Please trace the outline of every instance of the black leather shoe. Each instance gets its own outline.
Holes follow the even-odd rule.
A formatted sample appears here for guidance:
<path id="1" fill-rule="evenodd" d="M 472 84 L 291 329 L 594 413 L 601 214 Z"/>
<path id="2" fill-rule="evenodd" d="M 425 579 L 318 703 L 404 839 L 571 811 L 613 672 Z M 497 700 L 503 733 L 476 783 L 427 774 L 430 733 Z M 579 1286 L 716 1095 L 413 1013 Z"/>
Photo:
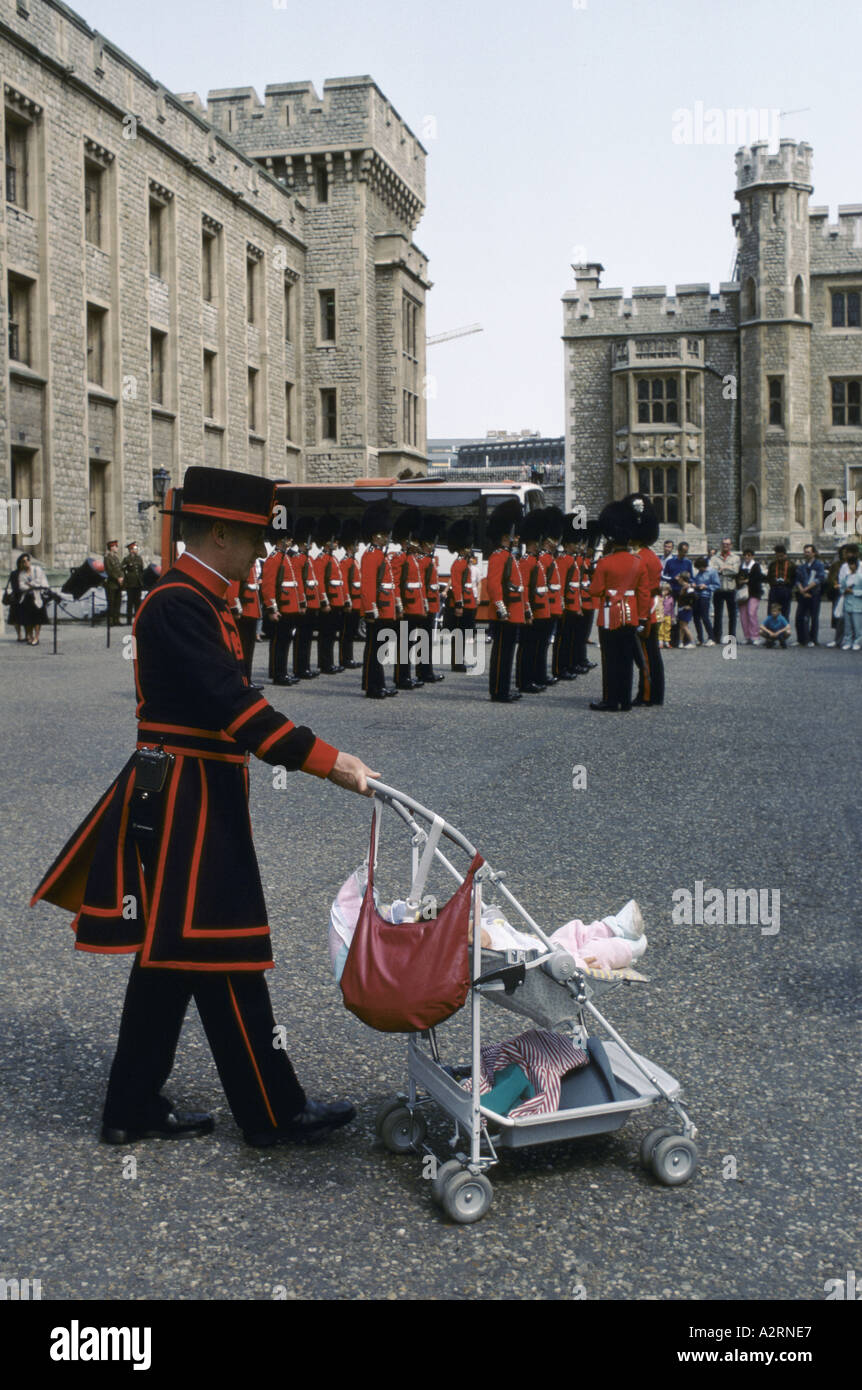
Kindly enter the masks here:
<path id="1" fill-rule="evenodd" d="M 588 664 L 584 663 L 575 667 L 574 669 L 576 675 L 583 675 L 588 674 L 590 669 L 592 669 L 592 664 Z"/>
<path id="2" fill-rule="evenodd" d="M 514 703 L 521 699 L 520 694 L 510 694 L 507 696 L 501 696 L 491 697 L 491 701 L 497 703 Z"/>
<path id="3" fill-rule="evenodd" d="M 529 694 L 544 693 L 546 687 L 539 684 L 533 683 L 520 688 L 522 694 Z"/>
<path id="4" fill-rule="evenodd" d="M 557 679 L 563 681 L 573 681 L 577 679 L 577 675 L 574 673 L 565 672 L 561 672 Z"/>
<path id="5" fill-rule="evenodd" d="M 385 686 L 383 691 L 384 697 L 393 697 L 398 695 L 399 691 L 395 686 Z"/>
<path id="6" fill-rule="evenodd" d="M 345 668 L 341 666 L 337 665 L 332 667 L 327 667 L 321 668 L 321 674 L 333 675 L 341 673 Z"/>
<path id="7" fill-rule="evenodd" d="M 349 661 L 344 664 L 344 669 L 358 669 L 362 663 L 355 661 Z"/>
<path id="8" fill-rule="evenodd" d="M 372 692 L 366 692 L 366 698 L 377 699 L 381 700 L 386 698 L 387 692 L 381 691 L 376 691 Z"/>
<path id="9" fill-rule="evenodd" d="M 323 1137 L 351 1121 L 357 1112 L 350 1101 L 339 1101 L 327 1104 L 308 1099 L 302 1112 L 292 1121 L 276 1130 L 259 1133 L 244 1132 L 245 1142 L 254 1147 L 264 1148 L 286 1143 L 308 1143 Z"/>
<path id="10" fill-rule="evenodd" d="M 589 707 L 592 710 L 606 712 L 617 712 L 619 707 L 602 701 L 600 702 L 590 702 Z"/>
<path id="11" fill-rule="evenodd" d="M 595 669 L 598 663 L 588 660 L 587 659 L 586 665 L 588 669 Z"/>
<path id="12" fill-rule="evenodd" d="M 210 1133 L 214 1128 L 214 1118 L 210 1113 L 170 1111 L 159 1123 L 142 1128 L 116 1128 L 103 1124 L 100 1137 L 102 1142 L 115 1145 L 124 1145 L 144 1139 L 157 1138 L 172 1139 Z"/>

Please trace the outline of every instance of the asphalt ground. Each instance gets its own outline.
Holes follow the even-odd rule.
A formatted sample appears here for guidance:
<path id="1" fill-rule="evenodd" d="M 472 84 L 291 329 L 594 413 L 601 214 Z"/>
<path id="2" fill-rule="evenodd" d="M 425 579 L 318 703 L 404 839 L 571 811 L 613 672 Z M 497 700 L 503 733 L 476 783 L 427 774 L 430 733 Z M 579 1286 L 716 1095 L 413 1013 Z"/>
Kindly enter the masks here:
<path id="1" fill-rule="evenodd" d="M 375 1110 L 406 1084 L 404 1040 L 370 1031 L 344 1010 L 328 964 L 329 902 L 367 850 L 370 803 L 300 773 L 276 790 L 271 769 L 252 761 L 252 817 L 278 963 L 268 980 L 298 1073 L 312 1096 L 354 1098 L 357 1122 L 319 1146 L 264 1152 L 246 1148 L 230 1114 L 196 1014 L 189 1012 L 169 1092 L 182 1107 L 215 1109 L 218 1128 L 210 1138 L 111 1149 L 98 1143 L 98 1125 L 130 960 L 74 952 L 66 912 L 27 901 L 44 869 L 126 760 L 134 741 L 133 677 L 118 634 L 107 652 L 102 629 L 64 625 L 59 656 L 0 638 L 3 746 L 0 1123 L 3 1160 L 0 1275 L 41 1280 L 43 1299 L 380 1299 L 825 1300 L 825 1285 L 860 1267 L 858 1199 L 860 1169 L 858 980 L 860 655 L 825 649 L 665 652 L 668 690 L 664 708 L 601 715 L 586 708 L 599 690 L 598 672 L 508 707 L 490 704 L 483 677 L 448 674 L 445 683 L 380 703 L 361 699 L 357 671 L 268 692 L 274 703 L 446 817 L 473 840 L 543 926 L 604 915 L 634 895 L 642 905 L 650 945 L 641 966 L 650 983 L 616 989 L 603 1008 L 628 1043 L 674 1075 L 699 1133 L 700 1169 L 684 1187 L 663 1187 L 638 1164 L 640 1138 L 667 1117 L 663 1106 L 638 1112 L 616 1133 L 506 1154 L 492 1173 L 494 1204 L 476 1226 L 449 1225 L 430 1200 L 419 1156 L 393 1157 L 374 1139 Z M 673 924 L 673 891 L 705 886 L 780 892 L 780 927 Z M 380 874 L 385 897 L 408 891 L 409 842 L 390 814 Z M 463 1061 L 467 1044 L 463 1014 L 439 1031 L 444 1056 Z M 530 1024 L 488 1008 L 490 1036 L 509 1036 Z M 450 1126 L 437 1113 L 429 1134 L 443 1158 Z"/>

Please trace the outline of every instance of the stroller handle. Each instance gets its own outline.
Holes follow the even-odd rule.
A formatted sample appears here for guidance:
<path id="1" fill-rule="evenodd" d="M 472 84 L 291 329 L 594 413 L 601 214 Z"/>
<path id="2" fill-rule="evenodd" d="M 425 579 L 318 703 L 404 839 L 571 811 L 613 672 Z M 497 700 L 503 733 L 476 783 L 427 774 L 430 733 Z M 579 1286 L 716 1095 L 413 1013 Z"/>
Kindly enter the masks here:
<path id="1" fill-rule="evenodd" d="M 383 802 L 403 807 L 417 813 L 425 819 L 432 822 L 437 819 L 436 814 L 405 793 L 375 779 L 369 779 L 367 785 L 371 794 Z M 444 820 L 442 833 L 466 852 L 472 859 L 478 851 L 464 835 Z"/>

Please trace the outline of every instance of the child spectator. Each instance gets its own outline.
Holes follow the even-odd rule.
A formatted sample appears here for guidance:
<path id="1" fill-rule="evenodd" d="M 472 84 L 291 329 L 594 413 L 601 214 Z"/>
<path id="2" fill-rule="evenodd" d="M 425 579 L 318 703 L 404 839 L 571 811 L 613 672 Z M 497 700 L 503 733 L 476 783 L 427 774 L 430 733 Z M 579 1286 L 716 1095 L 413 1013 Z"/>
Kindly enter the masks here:
<path id="1" fill-rule="evenodd" d="M 781 603 L 772 603 L 770 607 L 768 616 L 760 627 L 760 632 L 766 647 L 773 648 L 777 644 L 785 650 L 790 633 L 790 625 L 788 619 L 782 612 Z"/>
<path id="2" fill-rule="evenodd" d="M 661 614 L 659 629 L 659 646 L 666 649 L 670 647 L 675 605 L 675 601 L 669 582 L 662 582 L 660 589 Z"/>
<path id="3" fill-rule="evenodd" d="M 679 643 L 680 649 L 691 649 L 696 645 L 694 631 L 692 627 L 693 607 L 697 595 L 694 583 L 688 576 L 680 575 L 680 591 L 677 607 L 677 620 L 679 624 Z"/>

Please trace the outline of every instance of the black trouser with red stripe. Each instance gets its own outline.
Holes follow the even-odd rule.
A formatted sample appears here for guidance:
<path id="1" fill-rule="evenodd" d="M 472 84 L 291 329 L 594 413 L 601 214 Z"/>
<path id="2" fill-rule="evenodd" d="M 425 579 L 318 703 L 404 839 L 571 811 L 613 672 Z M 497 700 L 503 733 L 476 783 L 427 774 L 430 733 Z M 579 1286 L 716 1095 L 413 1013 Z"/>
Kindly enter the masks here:
<path id="1" fill-rule="evenodd" d="M 635 657 L 639 672 L 637 699 L 641 703 L 649 705 L 660 705 L 664 703 L 665 683 L 663 662 L 659 646 L 658 625 L 652 621 L 649 626 L 648 632 L 637 635 L 637 645 L 635 649 Z"/>
<path id="2" fill-rule="evenodd" d="M 160 1094 L 173 1066 L 179 1036 L 190 999 L 194 998 L 232 1113 L 239 1127 L 248 1134 L 264 1134 L 285 1125 L 304 1108 L 306 1097 L 285 1050 L 280 1045 L 266 980 L 262 971 L 210 972 L 141 968 L 137 957 L 128 982 L 116 1053 L 111 1071 L 103 1118 L 109 1128 L 142 1129 L 160 1123 L 171 1104 Z"/>
<path id="3" fill-rule="evenodd" d="M 599 628 L 599 637 L 602 660 L 603 701 L 612 708 L 627 709 L 631 708 L 634 664 L 634 645 L 637 639 L 634 626 L 626 625 L 614 630 Z"/>

